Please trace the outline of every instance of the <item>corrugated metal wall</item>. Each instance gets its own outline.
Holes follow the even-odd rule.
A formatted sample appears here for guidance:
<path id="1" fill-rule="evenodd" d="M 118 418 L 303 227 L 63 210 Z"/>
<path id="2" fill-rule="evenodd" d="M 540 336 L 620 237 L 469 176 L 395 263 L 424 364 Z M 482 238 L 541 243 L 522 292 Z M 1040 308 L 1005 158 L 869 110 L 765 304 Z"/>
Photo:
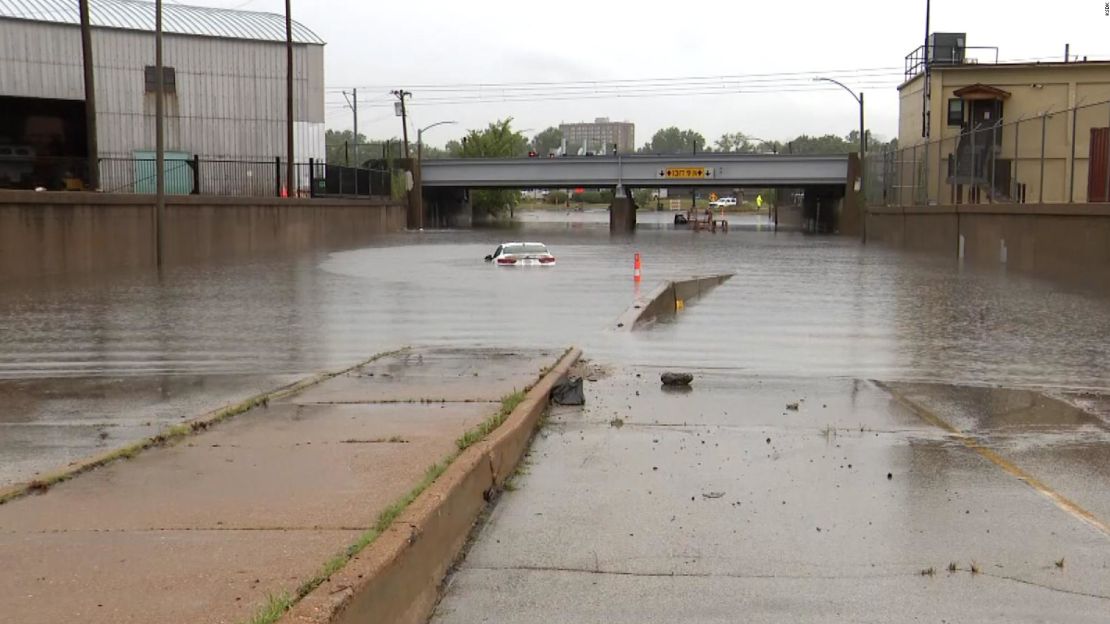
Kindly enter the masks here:
<path id="1" fill-rule="evenodd" d="M 270 160 L 285 153 L 285 47 L 280 43 L 166 34 L 164 42 L 164 64 L 175 68 L 177 93 L 167 95 L 166 149 L 217 159 Z M 98 134 L 101 157 L 131 157 L 136 152 L 154 148 L 154 97 L 144 92 L 144 67 L 154 63 L 154 33 L 94 28 L 94 57 L 97 74 Z M 83 93 L 79 29 L 73 26 L 0 19 L 0 95 L 83 100 Z M 323 142 L 311 138 L 324 133 L 323 45 L 296 45 L 294 52 L 294 101 L 298 157 L 323 158 Z"/>

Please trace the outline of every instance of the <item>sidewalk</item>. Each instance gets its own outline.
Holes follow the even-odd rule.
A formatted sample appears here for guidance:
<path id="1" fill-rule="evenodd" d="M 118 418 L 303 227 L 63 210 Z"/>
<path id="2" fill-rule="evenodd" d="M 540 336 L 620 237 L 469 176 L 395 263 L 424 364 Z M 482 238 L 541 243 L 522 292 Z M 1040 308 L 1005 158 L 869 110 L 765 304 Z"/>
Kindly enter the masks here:
<path id="1" fill-rule="evenodd" d="M 128 461 L 120 461 L 58 485 L 43 494 L 31 495 L 0 506 L 0 597 L 4 620 L 26 624 L 78 621 L 86 623 L 179 622 L 237 623 L 247 620 L 273 595 L 294 591 L 371 527 L 381 512 L 412 489 L 429 467 L 455 451 L 455 440 L 498 410 L 502 396 L 530 385 L 559 356 L 555 351 L 525 354 L 478 350 L 422 349 L 389 356 L 317 385 L 298 395 L 243 414 L 170 447 L 151 449 Z"/>

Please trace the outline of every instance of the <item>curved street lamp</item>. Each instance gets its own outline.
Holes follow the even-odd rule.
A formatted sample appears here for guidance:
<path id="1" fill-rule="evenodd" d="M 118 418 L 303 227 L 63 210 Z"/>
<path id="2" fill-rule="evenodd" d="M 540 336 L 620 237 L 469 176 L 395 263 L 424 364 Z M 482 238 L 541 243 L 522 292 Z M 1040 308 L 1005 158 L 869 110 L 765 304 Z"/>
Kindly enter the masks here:
<path id="1" fill-rule="evenodd" d="M 753 136 L 743 135 L 744 142 L 755 142 L 756 145 L 771 145 L 773 154 L 777 154 L 777 147 L 776 142 L 768 140 Z"/>
<path id="2" fill-rule="evenodd" d="M 858 94 L 844 84 L 834 79 L 826 77 L 815 77 L 813 81 L 820 81 L 829 82 L 837 85 L 846 91 L 856 100 L 859 105 L 860 139 L 859 155 L 862 163 L 866 150 L 866 140 L 864 118 L 864 95 L 861 90 Z"/>
<path id="3" fill-rule="evenodd" d="M 457 124 L 457 121 L 438 121 L 422 128 L 418 129 L 417 133 L 418 155 L 418 161 L 421 160 L 422 148 L 422 134 L 429 129 L 442 125 L 450 125 Z"/>

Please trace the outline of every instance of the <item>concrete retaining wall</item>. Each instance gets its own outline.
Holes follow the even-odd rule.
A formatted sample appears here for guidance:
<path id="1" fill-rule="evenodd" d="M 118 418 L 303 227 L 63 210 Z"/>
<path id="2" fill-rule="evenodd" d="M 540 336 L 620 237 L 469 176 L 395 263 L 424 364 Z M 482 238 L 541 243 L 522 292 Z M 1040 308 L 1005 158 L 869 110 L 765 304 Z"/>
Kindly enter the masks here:
<path id="1" fill-rule="evenodd" d="M 163 265 L 170 266 L 205 260 L 356 245 L 377 234 L 403 230 L 406 224 L 405 205 L 389 201 L 175 196 L 167 199 L 163 225 Z M 155 225 L 153 196 L 85 193 L 45 193 L 0 191 L 0 280 L 148 267 L 155 265 Z"/>
<path id="2" fill-rule="evenodd" d="M 955 258 L 960 258 L 962 236 L 963 260 L 972 264 L 1010 268 L 1047 277 L 1074 279 L 1110 285 L 1110 204 L 1039 205 L 1035 204 L 994 204 L 904 208 L 869 208 L 867 220 L 868 240 L 911 250 L 948 254 Z"/>

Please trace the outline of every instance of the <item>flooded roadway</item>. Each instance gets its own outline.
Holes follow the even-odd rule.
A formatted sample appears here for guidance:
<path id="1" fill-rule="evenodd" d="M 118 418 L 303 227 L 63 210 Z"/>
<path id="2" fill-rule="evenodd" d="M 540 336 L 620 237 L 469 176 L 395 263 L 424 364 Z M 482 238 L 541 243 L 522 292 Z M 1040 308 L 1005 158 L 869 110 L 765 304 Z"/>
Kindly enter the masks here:
<path id="1" fill-rule="evenodd" d="M 603 213 L 526 213 L 517 229 L 405 233 L 383 238 L 361 249 L 241 263 L 0 286 L 0 482 L 10 483 L 310 372 L 349 365 L 371 354 L 405 345 L 506 347 L 515 350 L 578 344 L 592 361 L 585 408 L 558 409 L 534 446 L 531 465 L 500 501 L 449 588 L 433 622 L 571 622 L 894 621 L 1104 621 L 1110 599 L 1110 401 L 1103 395 L 1110 387 L 1110 301 L 1100 293 L 860 244 L 851 239 L 772 231 L 750 216 L 724 235 L 670 228 L 670 215 L 646 213 L 633 237 L 610 237 Z M 664 279 L 713 273 L 736 275 L 673 320 L 639 332 L 615 331 L 615 321 L 635 295 L 631 258 L 643 254 L 645 291 Z M 480 260 L 499 242 L 514 239 L 544 240 L 558 257 L 558 267 L 539 270 L 498 269 Z M 656 376 L 669 367 L 695 372 L 692 392 L 662 392 Z"/>
<path id="2" fill-rule="evenodd" d="M 1110 361 L 1104 337 L 1110 333 L 1110 307 L 1104 296 L 999 271 L 963 268 L 953 260 L 908 255 L 840 237 L 814 237 L 795 232 L 774 232 L 757 217 L 737 217 L 729 234 L 698 233 L 670 227 L 670 213 L 641 213 L 641 227 L 633 237 L 609 237 L 605 212 L 523 213 L 517 229 L 405 233 L 381 238 L 365 248 L 231 264 L 178 267 L 164 273 L 138 272 L 0 285 L 0 399 L 0 483 L 28 478 L 35 472 L 150 433 L 164 425 L 312 372 L 349 365 L 373 353 L 406 345 L 529 347 L 578 344 L 593 358 L 612 363 L 736 370 L 759 375 L 862 378 L 1084 389 L 1110 389 Z M 693 274 L 735 272 L 735 277 L 684 313 L 682 320 L 636 334 L 613 331 L 612 324 L 633 298 L 632 255 L 639 251 L 644 260 L 642 288 L 650 290 L 659 280 Z M 505 270 L 487 265 L 480 258 L 506 239 L 543 240 L 557 254 L 559 266 L 543 270 Z"/>

